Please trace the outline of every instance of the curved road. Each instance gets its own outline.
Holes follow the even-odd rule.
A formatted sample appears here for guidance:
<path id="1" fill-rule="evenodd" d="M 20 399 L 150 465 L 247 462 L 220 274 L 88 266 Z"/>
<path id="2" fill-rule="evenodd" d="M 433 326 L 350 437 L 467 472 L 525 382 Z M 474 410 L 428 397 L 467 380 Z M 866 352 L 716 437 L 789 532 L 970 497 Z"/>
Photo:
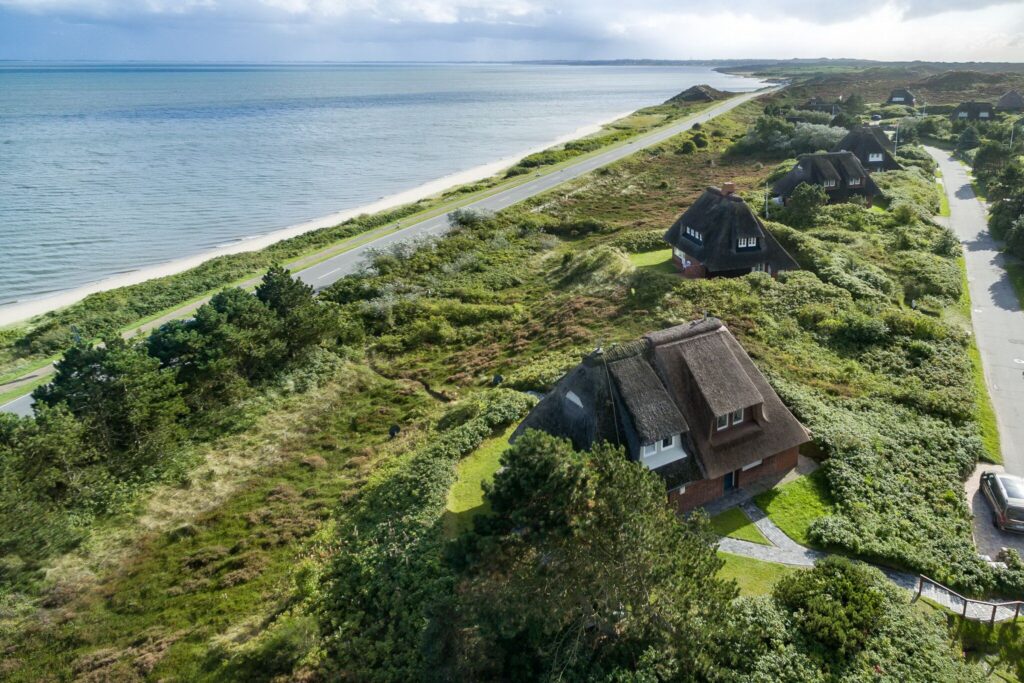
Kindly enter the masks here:
<path id="1" fill-rule="evenodd" d="M 499 211 L 524 200 L 551 190 L 559 185 L 629 156 L 689 130 L 697 123 L 704 123 L 778 87 L 773 87 L 749 93 L 740 94 L 713 106 L 695 115 L 649 133 L 635 137 L 627 143 L 570 164 L 557 171 L 544 174 L 523 183 L 464 205 L 459 208 L 493 211 Z M 421 237 L 441 235 L 449 229 L 448 213 L 414 222 L 398 231 L 389 225 L 356 237 L 356 239 L 370 237 L 368 241 L 313 265 L 297 271 L 295 276 L 319 291 L 359 269 L 368 251 L 383 248 L 396 243 Z M 0 411 L 27 416 L 32 414 L 31 395 L 25 395 L 0 406 Z M 140 328 L 141 332 L 155 328 L 171 319 L 186 317 L 207 299 L 184 307 Z M 52 364 L 7 384 L 11 388 L 53 371 Z M 255 278 L 242 286 L 258 283 L 259 278 Z M 318 256 L 312 255 L 308 260 L 315 260 Z M 324 251 L 336 250 L 336 245 Z M 381 235 L 373 239 L 375 233 Z"/>
<path id="2" fill-rule="evenodd" d="M 925 147 L 927 151 L 939 164 L 950 206 L 949 225 L 963 245 L 972 310 L 971 318 L 988 388 L 996 414 L 1004 466 L 1007 472 L 1024 476 L 1024 378 L 1024 314 L 1004 266 L 1006 258 L 999 243 L 988 233 L 986 208 L 975 194 L 966 167 L 947 152 L 933 147 Z"/>

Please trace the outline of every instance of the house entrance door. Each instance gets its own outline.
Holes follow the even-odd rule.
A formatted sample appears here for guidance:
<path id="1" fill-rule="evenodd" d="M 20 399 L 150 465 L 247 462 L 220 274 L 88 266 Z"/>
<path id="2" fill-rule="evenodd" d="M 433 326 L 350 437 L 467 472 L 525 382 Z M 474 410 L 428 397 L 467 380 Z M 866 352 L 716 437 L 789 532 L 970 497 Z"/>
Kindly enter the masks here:
<path id="1" fill-rule="evenodd" d="M 735 489 L 737 482 L 736 472 L 731 472 L 724 476 L 724 491 L 727 493 Z"/>

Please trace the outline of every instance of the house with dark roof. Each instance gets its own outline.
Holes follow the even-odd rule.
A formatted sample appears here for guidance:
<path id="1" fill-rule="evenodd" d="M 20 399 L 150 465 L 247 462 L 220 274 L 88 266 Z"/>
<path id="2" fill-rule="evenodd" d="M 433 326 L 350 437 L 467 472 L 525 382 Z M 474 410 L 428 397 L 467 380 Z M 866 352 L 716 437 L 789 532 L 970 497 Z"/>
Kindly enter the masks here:
<path id="1" fill-rule="evenodd" d="M 989 121 L 995 119 L 995 114 L 993 104 L 986 102 L 967 101 L 960 104 L 954 109 L 950 116 L 953 121 Z"/>
<path id="2" fill-rule="evenodd" d="M 854 154 L 863 167 L 869 171 L 873 172 L 901 170 L 902 166 L 897 162 L 889 150 L 890 143 L 878 126 L 870 126 L 853 129 L 831 150 L 835 152 L 849 151 Z"/>
<path id="3" fill-rule="evenodd" d="M 672 246 L 674 263 L 685 277 L 696 278 L 725 276 L 733 277 L 755 272 L 766 272 L 772 276 L 781 271 L 799 269 L 798 264 L 775 239 L 749 205 L 736 194 L 734 183 L 725 183 L 722 188 L 710 187 L 677 219 L 664 235 L 664 239 Z"/>
<path id="4" fill-rule="evenodd" d="M 555 385 L 512 434 L 512 442 L 527 429 L 536 429 L 569 439 L 577 450 L 585 450 L 602 441 L 622 446 L 630 460 L 638 462 L 663 477 L 669 498 L 682 512 L 703 505 L 737 488 L 757 483 L 771 485 L 796 466 L 800 446 L 811 440 L 808 432 L 785 406 L 742 347 L 719 319 L 707 318 L 644 335 L 640 340 L 592 353 Z"/>
<path id="5" fill-rule="evenodd" d="M 1010 112 L 1019 112 L 1024 111 L 1024 97 L 1016 90 L 1011 90 L 1004 94 L 997 102 L 995 108 L 997 111 Z"/>
<path id="6" fill-rule="evenodd" d="M 815 184 L 821 186 L 828 195 L 830 204 L 849 201 L 851 197 L 862 197 L 870 205 L 875 197 L 884 195 L 854 154 L 849 151 L 834 152 L 809 154 L 801 156 L 791 171 L 777 181 L 772 187 L 771 194 L 778 202 L 785 203 L 801 183 Z"/>
<path id="7" fill-rule="evenodd" d="M 899 88 L 891 91 L 890 95 L 886 102 L 887 105 L 901 105 L 913 107 L 916 105 L 916 97 L 908 89 Z"/>
<path id="8" fill-rule="evenodd" d="M 834 115 L 840 112 L 842 101 L 842 97 L 832 102 L 827 101 L 820 97 L 816 96 L 809 99 L 798 108 L 802 110 L 825 112 Z"/>

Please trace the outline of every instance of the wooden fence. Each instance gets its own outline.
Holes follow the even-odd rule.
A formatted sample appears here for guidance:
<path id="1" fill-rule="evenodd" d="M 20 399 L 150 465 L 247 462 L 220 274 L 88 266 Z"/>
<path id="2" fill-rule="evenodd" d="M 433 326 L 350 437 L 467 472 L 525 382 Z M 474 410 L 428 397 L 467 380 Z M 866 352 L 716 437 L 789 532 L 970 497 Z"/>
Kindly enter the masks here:
<path id="1" fill-rule="evenodd" d="M 960 613 L 963 618 L 978 621 L 987 621 L 993 626 L 1001 609 L 1007 615 L 1006 619 L 1017 620 L 1024 602 L 1020 601 L 1000 602 L 993 602 L 973 599 L 966 597 L 939 583 L 923 575 L 919 575 L 917 591 L 913 600 L 919 599 L 924 591 L 926 585 L 932 585 L 938 592 L 956 600 L 948 600 L 952 603 L 959 601 L 962 605 Z M 951 610 L 954 608 L 952 604 L 946 604 Z M 977 607 L 972 610 L 968 609 L 973 606 Z M 1012 617 L 1008 616 L 1012 611 Z"/>

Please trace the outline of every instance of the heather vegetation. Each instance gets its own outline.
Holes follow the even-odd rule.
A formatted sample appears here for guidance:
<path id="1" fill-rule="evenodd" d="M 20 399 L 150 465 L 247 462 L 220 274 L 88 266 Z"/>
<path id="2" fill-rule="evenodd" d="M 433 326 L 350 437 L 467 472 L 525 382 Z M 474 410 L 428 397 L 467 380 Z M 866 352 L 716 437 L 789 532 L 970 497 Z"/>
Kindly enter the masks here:
<path id="1" fill-rule="evenodd" d="M 707 185 L 733 181 L 761 208 L 760 188 L 776 163 L 793 153 L 797 127 L 779 150 L 748 147 L 766 113 L 763 103 L 749 103 L 716 121 L 498 214 L 455 212 L 448 236 L 376 251 L 363 271 L 340 281 L 316 297 L 275 268 L 253 294 L 226 289 L 187 321 L 168 323 L 141 343 L 80 344 L 67 354 L 35 420 L 5 419 L 0 428 L 2 547 L 19 560 L 4 566 L 3 674 L 15 680 L 58 678 L 197 680 L 586 680 L 857 681 L 883 675 L 910 681 L 963 681 L 979 677 L 953 648 L 941 620 L 920 614 L 875 569 L 836 559 L 779 580 L 770 596 L 737 598 L 703 514 L 680 520 L 666 505 L 661 480 L 608 445 L 581 454 L 559 439 L 529 432 L 503 453 L 482 505 L 453 522 L 447 503 L 461 461 L 520 420 L 535 400 L 523 390 L 545 390 L 594 346 L 613 344 L 708 313 L 723 319 L 807 428 L 824 463 L 813 484 L 822 502 L 815 517 L 791 515 L 810 543 L 879 563 L 922 572 L 970 592 L 1010 586 L 974 554 L 962 480 L 985 451 L 977 421 L 967 333 L 948 313 L 963 295 L 956 240 L 929 218 L 938 209 L 934 183 L 922 169 L 874 175 L 889 197 L 887 211 L 808 200 L 771 218 L 767 226 L 803 267 L 774 279 L 760 272 L 736 279 L 687 280 L 628 258 L 660 248 L 657 237 Z M 170 528 L 154 520 L 152 533 L 124 533 L 121 561 L 105 566 L 93 553 L 118 522 L 147 510 L 139 492 L 201 497 L 209 485 L 220 496 Z M 71 556 L 90 567 L 72 583 L 47 567 L 75 566 Z"/>

